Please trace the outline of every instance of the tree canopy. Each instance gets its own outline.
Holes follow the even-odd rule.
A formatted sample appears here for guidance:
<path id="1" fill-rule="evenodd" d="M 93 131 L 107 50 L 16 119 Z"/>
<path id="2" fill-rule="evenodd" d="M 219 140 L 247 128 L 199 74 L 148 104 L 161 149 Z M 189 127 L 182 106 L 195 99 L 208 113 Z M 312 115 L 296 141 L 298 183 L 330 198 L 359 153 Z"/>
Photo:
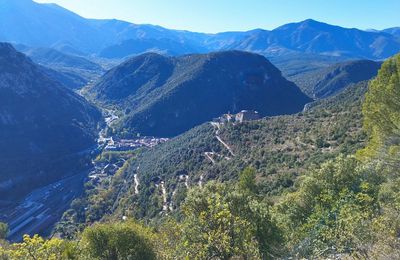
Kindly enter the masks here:
<path id="1" fill-rule="evenodd" d="M 376 78 L 370 83 L 363 107 L 364 123 L 364 127 L 369 135 L 370 139 L 369 145 L 360 154 L 366 157 L 385 157 L 388 159 L 386 155 L 392 155 L 399 152 L 400 144 L 400 54 L 384 62 Z"/>

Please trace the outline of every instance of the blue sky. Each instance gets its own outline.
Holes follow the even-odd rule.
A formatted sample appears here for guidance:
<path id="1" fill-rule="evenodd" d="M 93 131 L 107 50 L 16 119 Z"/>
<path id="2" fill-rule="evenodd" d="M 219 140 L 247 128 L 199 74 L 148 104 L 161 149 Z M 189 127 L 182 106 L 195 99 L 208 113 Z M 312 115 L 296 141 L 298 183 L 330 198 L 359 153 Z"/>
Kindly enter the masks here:
<path id="1" fill-rule="evenodd" d="M 146 23 L 160 25 L 168 28 L 188 30 L 202 32 L 216 32 L 238 30 L 247 30 L 256 28 L 271 29 L 286 23 L 304 20 L 309 18 L 345 27 L 354 27 L 362 29 L 382 29 L 390 27 L 400 26 L 400 0 L 34 0 L 37 2 L 56 3 L 85 17 L 92 18 L 115 18 L 136 23 Z"/>

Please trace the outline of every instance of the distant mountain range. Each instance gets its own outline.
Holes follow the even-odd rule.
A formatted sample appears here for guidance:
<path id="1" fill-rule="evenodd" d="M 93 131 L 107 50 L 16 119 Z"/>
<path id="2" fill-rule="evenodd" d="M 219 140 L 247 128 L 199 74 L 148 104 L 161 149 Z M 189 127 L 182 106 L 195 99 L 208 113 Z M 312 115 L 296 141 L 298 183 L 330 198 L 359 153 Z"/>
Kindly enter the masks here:
<path id="1" fill-rule="evenodd" d="M 34 61 L 34 62 L 43 67 L 43 71 L 51 78 L 57 80 L 65 86 L 71 89 L 78 89 L 83 87 L 93 80 L 104 74 L 105 70 L 103 67 L 87 58 L 73 54 L 67 54 L 55 49 L 42 47 L 34 48 L 19 44 L 15 44 L 14 47 L 25 54 Z"/>
<path id="2" fill-rule="evenodd" d="M 80 54 L 88 54 L 97 53 L 109 46 L 121 43 L 125 40 L 134 39 L 157 39 L 164 38 L 177 39 L 187 34 L 194 35 L 198 35 L 195 33 L 189 33 L 175 31 L 156 26 L 148 25 L 135 25 L 127 22 L 115 20 L 100 20 L 86 19 L 55 4 L 39 4 L 31 0 L 0 0 L 0 40 L 15 43 L 24 44 L 33 47 L 51 47 L 67 53 Z"/>
<path id="3" fill-rule="evenodd" d="M 382 31 L 390 34 L 391 34 L 395 36 L 400 37 L 400 27 L 392 27 L 394 28 L 389 28 Z"/>
<path id="4" fill-rule="evenodd" d="M 29 48 L 21 50 L 21 51 L 31 58 L 34 62 L 38 64 L 43 65 L 50 67 L 65 67 L 74 68 L 82 70 L 93 71 L 101 71 L 104 69 L 97 64 L 88 60 L 88 59 L 78 56 L 64 53 L 60 51 L 54 49 L 48 48 Z"/>
<path id="5" fill-rule="evenodd" d="M 10 44 L 0 43 L 0 163 L 1 167 L 0 174 L 0 200 L 7 199 L 11 193 L 14 198 L 24 194 L 36 187 L 56 181 L 67 175 L 77 173 L 87 166 L 85 161 L 81 158 L 84 152 L 94 145 L 97 132 L 97 125 L 101 118 L 99 111 L 82 97 L 64 87 L 44 74 L 42 69 L 36 65 L 23 54 L 16 51 Z"/>
<path id="6" fill-rule="evenodd" d="M 86 19 L 71 12 L 55 4 L 39 4 L 29 0 L 0 0 L 0 40 L 28 45 L 34 47 L 51 47 L 68 53 L 79 54 L 95 54 L 109 58 L 118 58 L 135 55 L 150 51 L 173 55 L 179 55 L 191 53 L 201 53 L 224 50 L 241 50 L 259 53 L 269 58 L 306 53 L 307 54 L 340 57 L 346 59 L 352 58 L 365 59 L 384 59 L 400 52 L 400 40 L 398 27 L 382 31 L 365 31 L 357 29 L 349 29 L 318 22 L 310 19 L 297 23 L 286 24 L 271 31 L 258 29 L 246 32 L 229 32 L 214 34 L 208 34 L 166 29 L 159 26 L 147 25 L 139 25 L 117 20 L 100 20 Z"/>
<path id="7" fill-rule="evenodd" d="M 263 116 L 286 114 L 294 113 L 302 110 L 305 104 L 311 101 L 296 85 L 282 77 L 281 72 L 261 55 L 238 51 L 228 51 L 216 53 L 189 55 L 174 58 L 152 53 L 144 54 L 131 59 L 106 73 L 94 86 L 86 90 L 96 101 L 104 105 L 117 107 L 126 114 L 118 127 L 119 132 L 139 133 L 144 135 L 161 136 L 175 136 L 203 123 L 228 112 L 235 113 L 245 110 L 256 110 Z"/>

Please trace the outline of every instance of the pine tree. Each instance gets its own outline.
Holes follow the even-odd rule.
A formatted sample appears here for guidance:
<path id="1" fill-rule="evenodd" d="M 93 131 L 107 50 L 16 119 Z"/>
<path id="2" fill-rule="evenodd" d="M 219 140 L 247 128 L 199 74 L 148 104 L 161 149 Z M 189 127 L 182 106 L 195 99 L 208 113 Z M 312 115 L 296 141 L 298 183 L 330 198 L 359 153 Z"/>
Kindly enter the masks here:
<path id="1" fill-rule="evenodd" d="M 382 67 L 379 72 L 377 78 L 370 83 L 368 92 L 363 106 L 364 124 L 364 128 L 369 136 L 369 143 L 367 147 L 358 154 L 363 158 L 381 158 L 388 162 L 393 162 L 395 156 L 400 150 L 400 54 L 383 63 Z"/>

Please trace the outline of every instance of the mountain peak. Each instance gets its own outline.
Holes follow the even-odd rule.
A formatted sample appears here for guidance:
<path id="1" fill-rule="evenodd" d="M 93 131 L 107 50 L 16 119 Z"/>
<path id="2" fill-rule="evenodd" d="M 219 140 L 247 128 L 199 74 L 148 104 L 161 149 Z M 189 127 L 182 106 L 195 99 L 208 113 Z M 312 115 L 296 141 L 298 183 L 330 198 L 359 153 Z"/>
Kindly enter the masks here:
<path id="1" fill-rule="evenodd" d="M 147 52 L 149 53 L 144 53 L 137 56 L 135 56 L 129 59 L 120 65 L 128 67 L 131 66 L 133 65 L 131 64 L 139 64 L 143 63 L 150 64 L 156 64 L 158 63 L 169 59 L 169 57 L 155 52 Z"/>
<path id="2" fill-rule="evenodd" d="M 23 54 L 15 50 L 15 49 L 11 44 L 7 43 L 0 42 L 0 68 L 1 72 L 14 72 L 20 70 L 21 70 L 22 64 L 30 64 L 30 60 Z"/>
<path id="3" fill-rule="evenodd" d="M 315 30 L 328 31 L 336 28 L 336 29 L 340 28 L 345 29 L 339 26 L 329 24 L 312 19 L 307 19 L 299 22 L 290 23 L 283 25 L 273 30 L 274 31 L 285 31 L 290 30 L 288 31 L 297 30 L 301 30 L 310 29 Z"/>
<path id="4" fill-rule="evenodd" d="M 9 43 L 4 42 L 0 42 L 0 53 L 6 52 L 10 52 L 14 51 L 14 52 L 16 51 L 13 46 Z"/>
<path id="5" fill-rule="evenodd" d="M 301 26 L 311 27 L 313 28 L 322 29 L 326 29 L 336 27 L 340 27 L 338 26 L 337 26 L 329 24 L 312 19 L 307 19 L 298 23 L 297 24 Z"/>
<path id="6" fill-rule="evenodd" d="M 316 20 L 310 18 L 308 19 L 307 19 L 303 21 L 299 22 L 302 23 L 315 24 L 319 24 L 323 23 Z"/>

